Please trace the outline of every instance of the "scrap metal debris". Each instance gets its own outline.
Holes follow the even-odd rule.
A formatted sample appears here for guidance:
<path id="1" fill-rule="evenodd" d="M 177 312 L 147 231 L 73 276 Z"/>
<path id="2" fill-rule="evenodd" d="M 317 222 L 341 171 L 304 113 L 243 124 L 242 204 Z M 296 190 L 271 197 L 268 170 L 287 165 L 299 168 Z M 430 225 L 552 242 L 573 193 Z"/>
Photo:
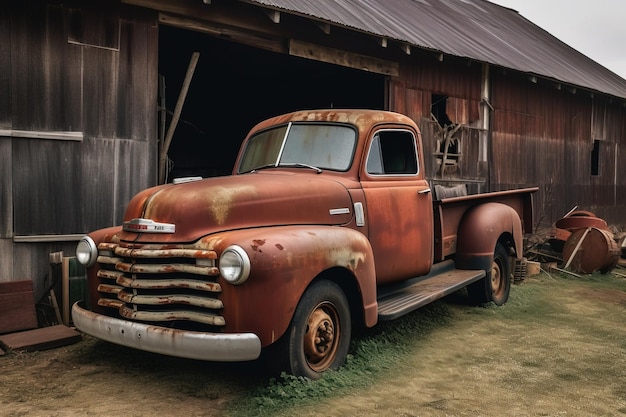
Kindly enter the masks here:
<path id="1" fill-rule="evenodd" d="M 598 271 L 603 274 L 611 272 L 617 275 L 626 277 L 626 275 L 613 270 L 626 267 L 626 232 L 622 231 L 615 227 L 609 227 L 605 220 L 598 217 L 592 212 L 574 209 L 555 223 L 548 233 L 541 238 L 535 238 L 530 247 L 526 252 L 529 260 L 539 262 L 547 268 L 557 270 L 579 276 L 579 274 L 591 274 Z"/>

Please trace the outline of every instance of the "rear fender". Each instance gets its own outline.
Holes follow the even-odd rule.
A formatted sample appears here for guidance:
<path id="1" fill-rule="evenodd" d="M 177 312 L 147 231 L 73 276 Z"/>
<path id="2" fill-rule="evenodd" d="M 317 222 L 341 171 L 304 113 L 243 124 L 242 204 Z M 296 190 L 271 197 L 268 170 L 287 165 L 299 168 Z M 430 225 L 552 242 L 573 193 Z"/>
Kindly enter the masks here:
<path id="1" fill-rule="evenodd" d="M 217 251 L 218 255 L 228 246 L 235 244 L 244 249 L 250 258 L 251 270 L 249 278 L 241 285 L 232 285 L 220 278 L 224 305 L 223 314 L 226 324 L 225 332 L 252 332 L 258 335 L 263 346 L 273 343 L 286 331 L 301 297 L 306 289 L 317 276 L 331 269 L 341 268 L 350 274 L 339 274 L 345 279 L 349 276 L 353 277 L 360 294 L 346 294 L 348 298 L 356 297 L 363 311 L 365 326 L 372 327 L 377 320 L 376 281 L 373 254 L 367 238 L 359 232 L 348 228 L 327 226 L 282 226 L 225 232 L 205 237 L 197 244 Z"/>
<path id="2" fill-rule="evenodd" d="M 499 203 L 485 203 L 472 208 L 466 212 L 460 224 L 457 236 L 457 251 L 455 261 L 456 267 L 460 269 L 475 269 L 490 270 L 496 244 L 500 239 L 507 249 L 513 249 L 518 259 L 521 259 L 523 251 L 523 234 L 521 220 L 517 212 L 507 205 Z"/>

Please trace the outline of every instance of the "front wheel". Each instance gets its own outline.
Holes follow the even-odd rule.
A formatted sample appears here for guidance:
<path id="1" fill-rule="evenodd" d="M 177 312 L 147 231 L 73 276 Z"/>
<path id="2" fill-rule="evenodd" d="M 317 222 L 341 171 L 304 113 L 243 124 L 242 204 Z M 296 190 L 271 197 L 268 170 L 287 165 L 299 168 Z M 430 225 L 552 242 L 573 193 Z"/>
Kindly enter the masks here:
<path id="1" fill-rule="evenodd" d="M 311 379 L 319 379 L 326 370 L 336 370 L 344 364 L 348 353 L 351 334 L 351 318 L 347 299 L 339 286 L 331 281 L 324 280 L 315 283 L 309 288 L 305 292 L 295 311 L 294 316 L 283 341 L 286 345 L 289 372 L 294 375 L 307 377 Z"/>
<path id="2" fill-rule="evenodd" d="M 500 306 L 506 303 L 509 297 L 511 282 L 511 273 L 510 258 L 504 246 L 499 241 L 495 248 L 490 270 L 486 271 L 486 277 L 468 286 L 468 293 L 473 303 L 480 304 L 491 302 Z"/>

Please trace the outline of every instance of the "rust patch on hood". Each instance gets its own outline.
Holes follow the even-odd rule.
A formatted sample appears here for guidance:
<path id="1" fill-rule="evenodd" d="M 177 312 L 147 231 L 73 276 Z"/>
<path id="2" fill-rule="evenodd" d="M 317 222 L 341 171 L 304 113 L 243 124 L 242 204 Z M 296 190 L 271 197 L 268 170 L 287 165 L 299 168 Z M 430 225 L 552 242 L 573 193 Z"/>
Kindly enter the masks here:
<path id="1" fill-rule="evenodd" d="M 235 197 L 240 198 L 248 197 L 253 200 L 256 193 L 255 188 L 249 185 L 244 184 L 236 187 L 215 187 L 213 191 L 214 193 L 210 201 L 208 201 L 208 209 L 215 221 L 219 225 L 224 225 L 226 222 Z"/>

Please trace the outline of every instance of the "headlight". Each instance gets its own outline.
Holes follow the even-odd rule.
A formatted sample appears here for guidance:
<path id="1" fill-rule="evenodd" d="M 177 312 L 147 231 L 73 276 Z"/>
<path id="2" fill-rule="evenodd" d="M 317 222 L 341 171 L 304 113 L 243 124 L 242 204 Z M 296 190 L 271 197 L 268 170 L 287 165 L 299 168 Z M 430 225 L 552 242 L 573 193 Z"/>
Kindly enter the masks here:
<path id="1" fill-rule="evenodd" d="M 97 246 L 93 240 L 88 236 L 84 236 L 79 242 L 76 249 L 76 257 L 78 262 L 87 267 L 91 267 L 96 261 L 98 254 Z"/>
<path id="2" fill-rule="evenodd" d="M 221 255 L 219 261 L 219 270 L 222 277 L 228 282 L 232 284 L 241 284 L 247 280 L 250 272 L 250 261 L 248 255 L 240 246 L 232 245 L 225 249 Z"/>

